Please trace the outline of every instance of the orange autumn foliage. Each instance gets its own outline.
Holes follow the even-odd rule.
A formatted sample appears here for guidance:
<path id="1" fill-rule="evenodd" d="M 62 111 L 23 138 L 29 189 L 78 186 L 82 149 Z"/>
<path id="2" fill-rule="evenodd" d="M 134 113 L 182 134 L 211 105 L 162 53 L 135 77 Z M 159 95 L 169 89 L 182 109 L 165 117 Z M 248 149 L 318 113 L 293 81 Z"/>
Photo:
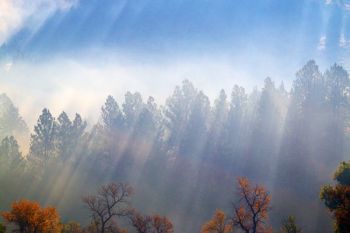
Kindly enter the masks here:
<path id="1" fill-rule="evenodd" d="M 233 232 L 233 228 L 232 223 L 229 222 L 226 217 L 225 213 L 221 210 L 217 210 L 215 213 L 214 217 L 202 226 L 201 233 L 229 233 Z"/>
<path id="2" fill-rule="evenodd" d="M 169 219 L 165 217 L 162 217 L 158 215 L 156 215 L 152 216 L 152 219 L 151 219 L 154 230 L 155 233 L 174 233 L 173 226 L 173 225 Z"/>
<path id="3" fill-rule="evenodd" d="M 267 222 L 268 218 L 268 213 L 271 197 L 263 186 L 258 185 L 252 186 L 247 178 L 241 178 L 241 177 L 237 179 L 238 185 L 238 192 L 240 199 L 238 203 L 233 205 L 234 214 L 233 221 L 234 226 L 239 227 L 243 232 L 248 233 L 268 233 L 273 231 Z"/>
<path id="4" fill-rule="evenodd" d="M 13 203 L 12 206 L 11 211 L 1 213 L 2 217 L 9 223 L 16 225 L 19 228 L 15 231 L 22 233 L 57 233 L 61 231 L 60 217 L 55 208 L 51 207 L 42 208 L 37 202 L 33 202 L 28 200 L 22 200 Z"/>

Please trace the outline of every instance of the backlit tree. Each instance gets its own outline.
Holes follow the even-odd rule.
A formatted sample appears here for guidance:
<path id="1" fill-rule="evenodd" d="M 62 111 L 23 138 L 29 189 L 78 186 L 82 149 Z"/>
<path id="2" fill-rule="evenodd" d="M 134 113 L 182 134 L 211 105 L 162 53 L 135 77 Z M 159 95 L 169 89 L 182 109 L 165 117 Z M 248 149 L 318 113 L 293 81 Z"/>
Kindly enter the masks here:
<path id="1" fill-rule="evenodd" d="M 60 218 L 55 208 L 51 207 L 42 208 L 37 202 L 33 202 L 28 200 L 22 200 L 13 203 L 12 206 L 11 211 L 1 213 L 2 216 L 8 224 L 13 224 L 19 228 L 15 230 L 21 233 L 56 233 L 61 232 Z"/>
<path id="2" fill-rule="evenodd" d="M 242 232 L 249 233 L 262 233 L 273 232 L 267 222 L 268 218 L 268 214 L 271 197 L 270 196 L 264 187 L 259 185 L 251 185 L 248 179 L 240 177 L 237 181 L 238 181 L 238 187 L 239 201 L 233 205 L 233 211 L 234 211 L 232 219 L 234 226 L 238 227 Z"/>

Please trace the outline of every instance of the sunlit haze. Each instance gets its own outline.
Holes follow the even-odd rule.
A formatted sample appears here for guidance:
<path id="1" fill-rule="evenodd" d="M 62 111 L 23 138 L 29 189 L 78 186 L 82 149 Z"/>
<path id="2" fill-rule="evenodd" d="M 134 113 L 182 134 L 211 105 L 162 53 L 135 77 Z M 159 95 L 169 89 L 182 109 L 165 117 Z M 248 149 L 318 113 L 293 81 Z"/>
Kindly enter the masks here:
<path id="1" fill-rule="evenodd" d="M 0 0 L 0 232 L 37 233 L 256 233 L 350 233 L 350 78 L 350 0 L 42 0 Z"/>

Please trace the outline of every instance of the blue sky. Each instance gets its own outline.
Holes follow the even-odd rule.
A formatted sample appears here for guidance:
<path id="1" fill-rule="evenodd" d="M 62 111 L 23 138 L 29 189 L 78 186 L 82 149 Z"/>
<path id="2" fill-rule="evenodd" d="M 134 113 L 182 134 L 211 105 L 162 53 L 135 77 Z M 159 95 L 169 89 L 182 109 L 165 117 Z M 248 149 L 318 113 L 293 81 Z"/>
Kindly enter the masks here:
<path id="1" fill-rule="evenodd" d="M 99 0 L 97 1 L 80 1 L 68 10 L 56 12 L 46 19 L 42 26 L 33 32 L 31 27 L 24 28 L 7 41 L 9 49 L 20 46 L 26 51 L 44 54 L 58 53 L 89 48 L 104 47 L 111 49 L 120 49 L 127 53 L 136 53 L 141 55 L 144 53 L 167 54 L 211 52 L 235 51 L 237 48 L 256 47 L 266 50 L 266 46 L 277 45 L 282 46 L 278 50 L 286 50 L 291 44 L 295 46 L 297 34 L 302 32 L 306 43 L 312 41 L 311 47 L 315 48 L 319 35 L 323 32 L 323 11 L 331 11 L 330 7 L 319 1 L 264 1 L 248 0 L 244 1 L 224 0 L 195 0 L 191 1 L 171 0 L 164 1 L 154 0 L 119 1 L 115 0 Z"/>
<path id="2" fill-rule="evenodd" d="M 11 53 L 18 49 L 25 54 L 37 56 L 78 53 L 83 50 L 101 48 L 142 58 L 147 54 L 163 59 L 168 57 L 185 55 L 196 56 L 212 54 L 234 56 L 238 53 L 260 51 L 281 58 L 280 54 L 289 55 L 298 60 L 303 60 L 320 56 L 317 49 L 320 38 L 326 36 L 326 50 L 330 48 L 336 51 L 327 51 L 326 57 L 334 60 L 341 31 L 348 21 L 346 16 L 348 12 L 340 1 L 306 0 L 261 0 L 246 0 L 242 1 L 230 0 L 136 0 L 132 1 L 120 0 L 83 0 L 75 1 L 73 6 L 68 9 L 55 11 L 41 22 L 40 28 L 26 25 L 11 36 L 2 47 Z M 40 9 L 32 14 L 40 14 Z M 302 49 L 303 53 L 295 52 Z"/>
<path id="3" fill-rule="evenodd" d="M 3 85 L 3 91 L 10 93 L 19 105 L 23 104 L 23 93 L 29 94 L 39 107 L 50 104 L 41 99 L 52 100 L 66 92 L 68 87 L 89 95 L 99 96 L 96 101 L 100 103 L 107 94 L 113 94 L 121 97 L 126 90 L 137 90 L 164 100 L 175 84 L 179 84 L 184 78 L 188 78 L 212 97 L 218 93 L 220 88 L 225 88 L 229 92 L 231 87 L 238 82 L 249 90 L 256 85 L 261 86 L 265 77 L 270 76 L 279 84 L 282 80 L 290 87 L 296 71 L 310 59 L 315 59 L 323 71 L 335 61 L 350 69 L 350 32 L 349 28 L 350 0 L 342 0 L 180 0 L 43 0 L 23 1 L 3 0 L 0 5 L 0 51 L 2 68 L 0 81 Z M 96 91 L 94 82 L 108 83 Z M 61 108 L 71 108 L 76 107 L 62 104 Z"/>

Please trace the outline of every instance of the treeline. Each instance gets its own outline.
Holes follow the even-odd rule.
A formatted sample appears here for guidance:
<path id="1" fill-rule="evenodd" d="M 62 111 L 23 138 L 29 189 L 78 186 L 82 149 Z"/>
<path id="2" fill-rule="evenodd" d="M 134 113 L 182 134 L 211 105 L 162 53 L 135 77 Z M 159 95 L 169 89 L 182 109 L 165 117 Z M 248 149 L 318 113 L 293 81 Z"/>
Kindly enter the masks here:
<path id="1" fill-rule="evenodd" d="M 39 203 L 26 200 L 22 200 L 13 203 L 10 211 L 0 213 L 5 221 L 5 225 L 0 223 L 0 232 L 5 233 L 12 229 L 12 232 L 27 233 L 126 233 L 130 232 L 143 233 L 174 233 L 174 226 L 169 218 L 157 214 L 151 215 L 146 215 L 142 214 L 131 205 L 130 198 L 133 193 L 133 188 L 129 185 L 125 183 L 112 183 L 102 186 L 98 189 L 97 194 L 84 196 L 82 200 L 90 213 L 90 223 L 86 226 L 82 227 L 78 222 L 72 221 L 62 224 L 57 210 L 53 207 L 42 208 Z M 202 233 L 232 233 L 236 232 L 253 233 L 270 233 L 274 232 L 285 233 L 301 233 L 304 231 L 297 225 L 294 215 L 282 220 L 280 229 L 275 232 L 269 222 L 269 216 L 271 197 L 268 191 L 262 185 L 252 185 L 248 179 L 240 176 L 237 180 L 237 200 L 231 203 L 231 213 L 227 215 L 224 211 L 217 209 L 212 219 L 203 224 L 200 231 Z M 333 178 L 338 182 L 334 186 L 326 185 L 321 189 L 320 196 L 321 199 L 333 215 L 334 219 L 334 232 L 339 233 L 347 233 L 350 229 L 350 196 L 350 162 L 342 162 L 335 173 Z"/>
<path id="2" fill-rule="evenodd" d="M 271 221 L 273 226 L 280 225 L 280 216 L 298 215 L 305 232 L 321 232 L 332 227 L 318 196 L 320 186 L 327 182 L 332 171 L 349 153 L 348 131 L 350 82 L 347 72 L 340 66 L 334 65 L 322 73 L 314 61 L 310 61 L 296 73 L 296 78 L 290 91 L 285 90 L 282 83 L 278 88 L 270 78 L 265 78 L 264 88 L 247 93 L 243 87 L 235 85 L 229 94 L 222 90 L 212 104 L 203 92 L 196 89 L 190 81 L 186 80 L 168 97 L 164 106 L 159 106 L 151 96 L 145 102 L 140 93 L 126 93 L 124 102 L 119 104 L 109 95 L 101 109 L 100 121 L 87 131 L 86 123 L 78 113 L 72 120 L 63 112 L 56 119 L 47 108 L 43 110 L 31 135 L 29 153 L 24 157 L 21 153 L 13 133 L 20 123 L 10 126 L 5 119 L 0 124 L 8 127 L 0 146 L 1 172 L 0 183 L 5 190 L 0 198 L 6 207 L 14 200 L 25 197 L 56 205 L 63 216 L 87 222 L 85 210 L 79 206 L 81 193 L 90 192 L 99 184 L 114 181 L 128 180 L 138 191 L 134 197 L 135 206 L 145 212 L 158 212 L 171 218 L 180 232 L 196 232 L 204 220 L 209 218 L 216 208 L 226 208 L 231 196 L 232 176 L 246 176 L 259 183 L 264 183 L 274 197 L 272 202 Z M 9 120 L 21 119 L 15 108 Z"/>
<path id="3" fill-rule="evenodd" d="M 133 193 L 132 187 L 125 183 L 112 183 L 102 186 L 98 189 L 97 194 L 84 196 L 82 200 L 90 212 L 91 221 L 87 226 L 83 227 L 77 222 L 71 221 L 62 224 L 57 210 L 53 207 L 42 208 L 39 203 L 27 200 L 21 200 L 12 204 L 11 210 L 0 213 L 6 224 L 0 224 L 0 232 L 3 233 L 10 231 L 24 233 L 124 233 L 132 232 L 143 233 L 174 233 L 174 228 L 172 222 L 167 217 L 156 214 L 152 215 L 146 215 L 142 214 L 131 205 L 130 198 Z M 217 210 L 213 219 L 202 225 L 201 233 L 228 233 L 233 232 L 234 228 L 253 233 L 265 233 L 272 232 L 272 229 L 268 222 L 268 216 L 270 197 L 268 193 L 263 186 L 252 186 L 247 178 L 238 178 L 238 195 L 242 198 L 234 204 L 234 213 L 232 217 L 227 217 L 223 211 Z M 290 217 L 287 224 L 283 222 L 283 227 L 291 225 L 297 227 L 294 218 Z M 292 232 L 282 230 L 282 233 L 294 233 Z"/>

